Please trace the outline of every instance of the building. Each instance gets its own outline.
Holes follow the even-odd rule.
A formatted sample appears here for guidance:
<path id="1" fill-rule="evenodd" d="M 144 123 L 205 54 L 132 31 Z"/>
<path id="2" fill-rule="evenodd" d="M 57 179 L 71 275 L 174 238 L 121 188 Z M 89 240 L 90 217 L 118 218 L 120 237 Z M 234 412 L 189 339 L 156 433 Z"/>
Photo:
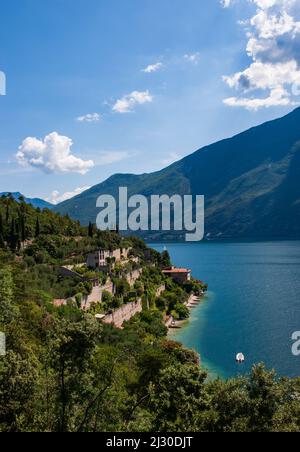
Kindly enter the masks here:
<path id="1" fill-rule="evenodd" d="M 170 267 L 162 271 L 164 275 L 171 277 L 174 281 L 180 284 L 182 284 L 186 282 L 191 280 L 191 270 L 183 268 Z"/>
<path id="2" fill-rule="evenodd" d="M 115 262 L 119 262 L 123 260 L 127 260 L 130 249 L 131 248 L 127 249 L 123 248 L 125 249 L 117 249 L 112 251 L 101 249 L 96 252 L 92 253 L 89 253 L 87 257 L 87 266 L 90 268 L 94 269 L 103 268 L 107 266 L 108 260 L 111 260 L 110 259 Z"/>

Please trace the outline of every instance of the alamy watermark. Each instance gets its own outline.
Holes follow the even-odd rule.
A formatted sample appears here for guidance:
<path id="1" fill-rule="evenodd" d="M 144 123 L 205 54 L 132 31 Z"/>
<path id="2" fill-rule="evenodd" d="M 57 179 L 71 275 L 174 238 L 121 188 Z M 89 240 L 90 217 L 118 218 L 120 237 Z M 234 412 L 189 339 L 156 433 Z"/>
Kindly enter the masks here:
<path id="1" fill-rule="evenodd" d="M 0 71 L 0 96 L 5 96 L 6 94 L 6 76 L 4 72 Z"/>
<path id="2" fill-rule="evenodd" d="M 204 207 L 205 201 L 203 195 L 186 195 L 182 196 L 177 194 L 171 196 L 167 195 L 152 195 L 147 197 L 143 195 L 136 194 L 128 198 L 128 187 L 119 187 L 118 199 L 111 195 L 103 195 L 99 196 L 96 206 L 101 209 L 96 220 L 98 230 L 118 229 L 121 231 L 129 231 L 133 232 L 142 231 L 159 231 L 166 232 L 170 231 L 185 232 L 185 240 L 189 242 L 200 241 L 204 238 Z"/>
<path id="3" fill-rule="evenodd" d="M 6 337 L 4 333 L 2 332 L 0 332 L 0 356 L 5 356 L 6 352 Z"/>
<path id="4" fill-rule="evenodd" d="M 297 357 L 300 356 L 300 331 L 299 331 L 292 333 L 292 339 L 293 343 L 292 348 L 292 354 Z"/>

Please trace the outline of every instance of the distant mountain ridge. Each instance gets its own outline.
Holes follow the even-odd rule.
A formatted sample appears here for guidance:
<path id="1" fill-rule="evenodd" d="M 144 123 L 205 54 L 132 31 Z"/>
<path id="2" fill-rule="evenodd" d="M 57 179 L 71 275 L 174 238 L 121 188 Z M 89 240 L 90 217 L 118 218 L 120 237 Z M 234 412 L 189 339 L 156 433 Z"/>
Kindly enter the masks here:
<path id="1" fill-rule="evenodd" d="M 47 209 L 51 209 L 55 206 L 54 205 L 42 199 L 38 198 L 28 198 L 23 195 L 19 192 L 13 192 L 12 195 L 17 202 L 21 196 L 24 196 L 25 201 L 27 204 L 31 204 L 33 207 L 42 209 L 49 208 Z M 11 193 L 10 192 L 2 192 L 4 193 L 0 193 L 0 196 L 6 196 Z"/>
<path id="2" fill-rule="evenodd" d="M 54 209 L 63 214 L 67 214 L 85 224 L 90 221 L 94 222 L 99 211 L 96 207 L 96 200 L 100 194 L 110 194 L 117 196 L 119 186 L 127 186 L 129 194 L 142 194 L 148 196 L 154 194 L 193 194 L 206 195 L 206 215 L 205 228 L 207 236 L 214 238 L 227 238 L 300 239 L 300 108 L 283 117 L 250 129 L 235 136 L 205 147 L 162 170 L 154 173 L 141 175 L 125 174 L 117 174 L 77 196 L 58 205 Z M 172 235 L 160 234 L 147 235 L 149 239 L 171 238 Z"/>

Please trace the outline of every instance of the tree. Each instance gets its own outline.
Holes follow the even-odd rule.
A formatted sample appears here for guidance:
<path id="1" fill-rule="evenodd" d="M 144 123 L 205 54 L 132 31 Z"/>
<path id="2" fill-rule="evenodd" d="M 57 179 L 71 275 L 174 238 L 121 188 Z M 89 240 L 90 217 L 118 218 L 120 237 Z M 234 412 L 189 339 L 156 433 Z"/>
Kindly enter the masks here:
<path id="1" fill-rule="evenodd" d="M 247 389 L 249 394 L 250 400 L 249 427 L 251 431 L 264 432 L 271 431 L 273 424 L 273 418 L 280 404 L 280 392 L 278 384 L 276 380 L 276 374 L 274 371 L 270 372 L 266 370 L 263 364 L 254 366 L 250 377 Z"/>
<path id="2" fill-rule="evenodd" d="M 36 218 L 35 232 L 35 236 L 36 238 L 39 237 L 40 233 L 40 224 L 39 217 Z"/>
<path id="3" fill-rule="evenodd" d="M 25 220 L 24 207 L 25 206 L 21 205 L 21 211 L 19 216 L 20 234 L 21 242 L 24 243 L 26 239 L 26 229 Z"/>
<path id="4" fill-rule="evenodd" d="M 130 286 L 126 279 L 118 279 L 114 281 L 115 288 L 115 292 L 117 296 L 126 296 L 130 291 Z"/>
<path id="5" fill-rule="evenodd" d="M 13 320 L 17 312 L 17 308 L 13 305 L 14 289 L 14 284 L 12 276 L 12 272 L 10 268 L 0 269 L 0 323 L 6 325 Z"/>
<path id="6" fill-rule="evenodd" d="M 0 248 L 4 248 L 5 245 L 4 240 L 4 229 L 3 220 L 1 212 L 0 213 Z"/>
<path id="7" fill-rule="evenodd" d="M 109 292 L 105 290 L 104 290 L 102 294 L 102 303 L 105 303 L 107 307 L 111 307 L 110 306 L 113 300 L 113 295 Z"/>
<path id="8" fill-rule="evenodd" d="M 153 421 L 152 431 L 159 432 L 190 432 L 197 431 L 199 427 L 199 421 L 201 417 L 201 412 L 205 411 L 209 405 L 209 399 L 204 382 L 208 375 L 195 365 L 176 365 L 168 367 L 160 372 L 159 378 L 157 383 L 150 384 L 149 390 L 150 392 L 150 404 Z"/>
<path id="9" fill-rule="evenodd" d="M 7 225 L 9 221 L 9 201 L 7 197 L 6 204 L 6 215 L 5 219 Z"/>
<path id="10" fill-rule="evenodd" d="M 179 316 L 179 320 L 184 320 L 189 318 L 189 309 L 184 304 L 178 303 L 177 303 L 174 309 L 174 310 L 178 315 Z"/>
<path id="11" fill-rule="evenodd" d="M 93 238 L 94 234 L 94 225 L 90 222 L 89 221 L 88 230 L 88 236 L 91 238 Z"/>
<path id="12" fill-rule="evenodd" d="M 8 241 L 10 248 L 13 252 L 17 251 L 19 243 L 19 233 L 15 219 L 13 218 L 11 222 L 10 230 L 9 234 Z"/>
<path id="13" fill-rule="evenodd" d="M 172 266 L 170 255 L 168 251 L 166 250 L 161 254 L 160 263 L 160 264 L 162 268 L 167 268 Z"/>
<path id="14" fill-rule="evenodd" d="M 246 432 L 250 429 L 248 423 L 250 408 L 250 402 L 247 387 L 247 378 L 238 378 L 225 381 L 219 379 L 208 383 L 207 389 L 210 396 L 210 403 L 209 412 L 202 417 L 202 421 L 201 430 L 212 432 Z"/>
<path id="15" fill-rule="evenodd" d="M 36 362 L 32 355 L 23 356 L 13 351 L 9 350 L 4 358 L 0 359 L 0 432 L 16 432 L 33 430 L 33 419 L 38 417 L 40 413 L 37 412 L 37 408 L 33 403 L 36 393 L 38 381 L 38 374 Z"/>
<path id="16" fill-rule="evenodd" d="M 51 367 L 54 369 L 57 380 L 55 399 L 55 416 L 57 420 L 56 430 L 60 432 L 67 432 L 78 428 L 76 417 L 84 417 L 82 414 L 82 393 L 88 398 L 87 386 L 89 369 L 92 363 L 92 353 L 95 347 L 97 338 L 101 331 L 101 326 L 95 321 L 85 320 L 75 323 L 65 321 L 57 322 L 53 339 L 49 344 L 49 349 L 51 360 Z"/>

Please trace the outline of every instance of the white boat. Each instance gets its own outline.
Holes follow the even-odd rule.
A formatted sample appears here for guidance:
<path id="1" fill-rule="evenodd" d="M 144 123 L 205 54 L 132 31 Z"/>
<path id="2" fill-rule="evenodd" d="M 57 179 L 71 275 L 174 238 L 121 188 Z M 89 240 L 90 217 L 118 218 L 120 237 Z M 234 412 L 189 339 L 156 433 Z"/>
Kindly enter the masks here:
<path id="1" fill-rule="evenodd" d="M 236 361 L 241 364 L 241 363 L 245 362 L 245 357 L 243 353 L 238 353 L 236 357 Z"/>

